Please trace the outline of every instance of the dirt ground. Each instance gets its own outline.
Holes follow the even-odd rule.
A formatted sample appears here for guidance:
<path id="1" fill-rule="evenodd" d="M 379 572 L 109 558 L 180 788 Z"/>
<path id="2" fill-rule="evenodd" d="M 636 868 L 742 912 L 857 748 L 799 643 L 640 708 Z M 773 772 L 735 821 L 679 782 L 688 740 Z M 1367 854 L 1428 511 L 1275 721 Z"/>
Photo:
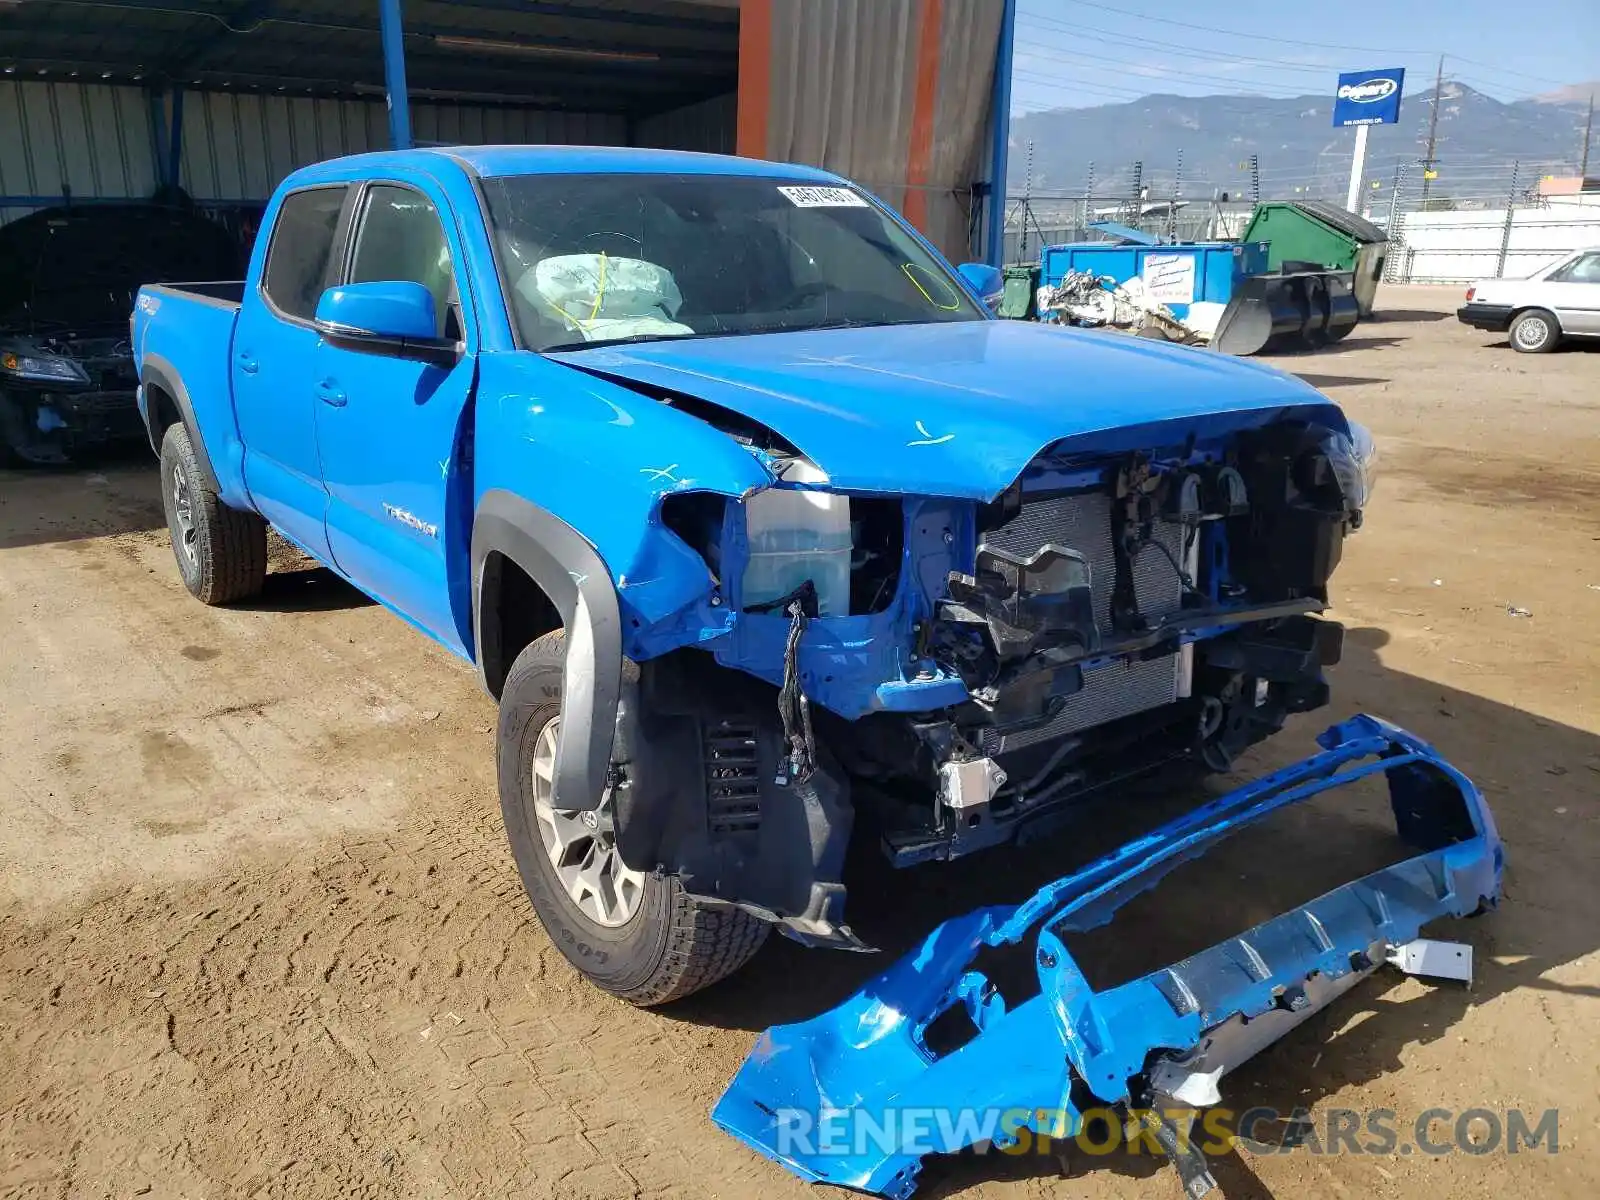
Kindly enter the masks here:
<path id="1" fill-rule="evenodd" d="M 153 467 L 141 457 L 70 472 L 0 474 L 0 1197 L 800 1197 L 805 1188 L 715 1129 L 706 1113 L 763 1026 L 815 1013 L 846 995 L 886 960 L 804 951 L 775 938 L 742 976 L 664 1012 L 636 1012 L 580 983 L 534 921 L 504 844 L 493 783 L 492 707 L 468 669 L 329 575 L 283 555 L 257 604 L 206 610 L 182 592 L 162 523 Z M 1600 1188 L 1600 388 L 1600 350 L 1525 357 L 1453 320 L 1457 290 L 1390 289 L 1379 299 L 1384 315 L 1329 352 L 1283 361 L 1376 430 L 1384 459 L 1375 503 L 1335 579 L 1335 615 L 1350 628 L 1331 711 L 1304 718 L 1241 767 L 1247 773 L 1302 755 L 1331 718 L 1366 708 L 1430 737 L 1485 789 L 1508 845 L 1508 897 L 1500 911 L 1441 933 L 1475 945 L 1478 977 L 1468 989 L 1380 973 L 1223 1084 L 1230 1105 L 1397 1110 L 1402 1131 L 1426 1108 L 1560 1109 L 1560 1152 L 1317 1157 L 1233 1151 L 1213 1164 L 1226 1196 L 1587 1196 Z M 1315 894 L 1376 845 L 1378 806 L 1367 797 L 1327 804 L 1226 847 L 1093 942 L 1112 959 L 1196 947 Z M 1044 844 L 894 876 L 869 858 L 853 869 L 856 928 L 893 953 L 940 918 L 980 902 L 1014 899 L 1132 825 L 1151 823 L 1164 800 L 1115 798 L 1097 820 Z M 1179 1196 L 1176 1176 L 1149 1158 L 1012 1158 L 972 1155 L 927 1164 L 919 1197 Z"/>

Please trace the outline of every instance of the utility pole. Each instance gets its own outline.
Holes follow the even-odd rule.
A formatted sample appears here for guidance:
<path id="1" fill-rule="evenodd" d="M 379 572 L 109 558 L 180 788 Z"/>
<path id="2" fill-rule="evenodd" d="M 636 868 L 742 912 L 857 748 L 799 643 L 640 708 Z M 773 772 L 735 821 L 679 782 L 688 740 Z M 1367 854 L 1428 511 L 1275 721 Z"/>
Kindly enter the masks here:
<path id="1" fill-rule="evenodd" d="M 1183 150 L 1179 149 L 1177 153 L 1177 161 L 1172 196 L 1169 207 L 1167 227 L 1168 241 L 1176 242 L 1177 218 L 1177 208 L 1182 192 Z"/>
<path id="2" fill-rule="evenodd" d="M 1427 211 L 1428 200 L 1436 159 L 1437 129 L 1439 111 L 1441 103 L 1442 76 L 1444 56 L 1440 55 L 1430 116 L 1425 158 L 1423 162 L 1423 177 L 1421 197 L 1421 209 Z"/>
<path id="3" fill-rule="evenodd" d="M 1588 111 L 1584 129 L 1579 176 L 1581 180 L 1587 177 L 1594 111 L 1594 96 L 1592 92 L 1589 97 Z"/>
<path id="4" fill-rule="evenodd" d="M 1095 183 L 1095 163 L 1091 160 L 1088 165 L 1088 169 L 1081 215 L 1075 233 L 1075 238 L 1080 238 L 1086 236 L 1089 222 L 1093 219 L 1093 212 L 1092 208 Z"/>
<path id="5" fill-rule="evenodd" d="M 1514 162 L 1504 224 L 1500 249 L 1495 278 L 1503 278 L 1511 243 L 1517 199 L 1520 183 L 1520 160 Z"/>

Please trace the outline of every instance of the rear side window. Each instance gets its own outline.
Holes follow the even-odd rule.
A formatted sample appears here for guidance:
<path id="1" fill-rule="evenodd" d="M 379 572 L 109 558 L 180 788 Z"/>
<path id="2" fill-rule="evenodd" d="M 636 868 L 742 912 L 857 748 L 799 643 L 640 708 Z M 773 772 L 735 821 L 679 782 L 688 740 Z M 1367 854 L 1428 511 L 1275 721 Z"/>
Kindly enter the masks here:
<path id="1" fill-rule="evenodd" d="M 344 186 L 296 191 L 285 198 L 275 223 L 264 272 L 264 291 L 274 307 L 287 316 L 310 320 L 327 281 L 330 259 L 347 190 Z"/>
<path id="2" fill-rule="evenodd" d="M 1589 253 L 1574 260 L 1550 276 L 1551 282 L 1600 283 L 1600 253 Z"/>

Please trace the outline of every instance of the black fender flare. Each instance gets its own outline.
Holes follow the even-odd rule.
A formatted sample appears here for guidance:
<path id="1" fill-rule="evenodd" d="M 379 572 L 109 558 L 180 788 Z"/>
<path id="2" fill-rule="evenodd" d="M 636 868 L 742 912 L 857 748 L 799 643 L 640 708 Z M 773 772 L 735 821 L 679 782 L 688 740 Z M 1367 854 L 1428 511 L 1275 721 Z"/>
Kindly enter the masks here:
<path id="1" fill-rule="evenodd" d="M 206 484 L 214 492 L 220 492 L 220 485 L 198 425 L 188 393 L 176 368 L 161 355 L 145 354 L 140 363 L 141 386 L 145 389 L 144 417 L 151 447 L 159 457 L 161 451 L 160 440 L 155 425 L 155 412 L 148 396 L 148 388 L 157 387 L 172 399 L 179 411 L 180 418 L 187 431 Z"/>
<path id="2" fill-rule="evenodd" d="M 480 679 L 489 693 L 497 695 L 503 679 L 490 679 L 486 664 L 499 660 L 498 645 L 485 645 L 486 630 L 497 631 L 499 622 L 485 622 L 483 582 L 487 557 L 496 551 L 517 564 L 547 595 L 562 619 L 566 637 L 560 731 L 557 744 L 553 793 L 559 808 L 588 810 L 597 807 L 607 783 L 615 734 L 622 675 L 622 635 L 619 605 L 611 574 L 594 547 L 566 522 L 509 491 L 493 488 L 483 495 L 475 514 L 472 537 L 473 634 Z M 497 642 L 498 631 L 488 635 Z"/>

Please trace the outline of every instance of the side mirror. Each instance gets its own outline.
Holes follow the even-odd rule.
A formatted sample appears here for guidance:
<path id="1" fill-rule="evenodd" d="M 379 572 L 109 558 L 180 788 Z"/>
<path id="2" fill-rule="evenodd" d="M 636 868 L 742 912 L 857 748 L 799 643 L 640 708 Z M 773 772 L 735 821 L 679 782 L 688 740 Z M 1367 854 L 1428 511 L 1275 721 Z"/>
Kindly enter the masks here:
<path id="1" fill-rule="evenodd" d="M 962 263 L 958 268 L 958 272 L 971 289 L 991 312 L 997 313 L 1002 299 L 1004 286 L 1004 276 L 998 268 L 985 263 L 969 263 Z"/>
<path id="2" fill-rule="evenodd" d="M 439 337 L 437 311 L 432 293 L 423 285 L 409 281 L 375 281 L 328 288 L 320 298 L 313 317 L 317 330 L 331 345 L 376 355 L 417 360 L 443 366 L 451 366 L 460 358 L 461 348 L 454 340 Z"/>

